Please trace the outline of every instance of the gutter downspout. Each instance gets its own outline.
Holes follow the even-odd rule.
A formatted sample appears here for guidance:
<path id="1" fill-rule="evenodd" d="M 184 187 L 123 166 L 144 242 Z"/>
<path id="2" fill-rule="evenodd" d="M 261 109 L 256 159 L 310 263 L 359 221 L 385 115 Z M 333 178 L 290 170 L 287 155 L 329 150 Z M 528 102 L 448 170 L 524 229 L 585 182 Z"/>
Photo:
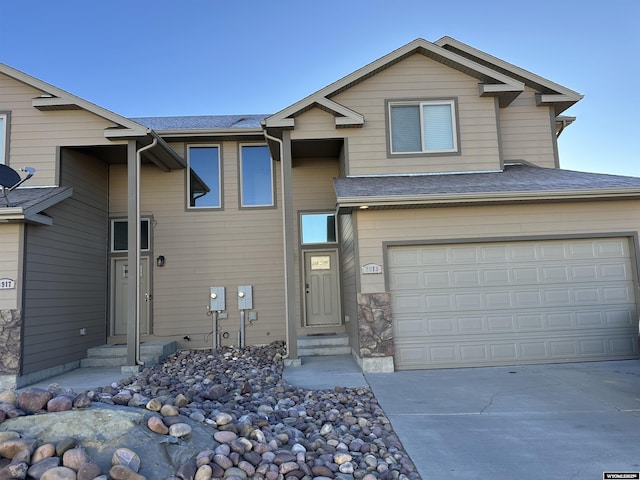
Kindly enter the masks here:
<path id="1" fill-rule="evenodd" d="M 285 186 L 284 177 L 285 179 L 284 164 L 284 151 L 283 140 L 268 134 L 265 127 L 263 131 L 265 138 L 277 142 L 279 146 L 281 170 L 281 191 L 283 215 L 283 236 L 284 258 L 284 287 L 285 309 L 285 324 L 286 350 L 283 359 L 288 359 L 290 355 L 289 318 L 289 293 L 288 284 L 287 233 L 287 224 L 286 205 Z"/>
<path id="2" fill-rule="evenodd" d="M 130 272 L 135 272 L 135 297 L 134 295 L 135 307 L 134 332 L 133 339 L 129 338 L 130 330 L 128 330 L 128 351 L 131 350 L 130 345 L 131 341 L 134 341 L 133 358 L 128 358 L 128 363 L 132 363 L 133 367 L 145 364 L 140 360 L 140 316 L 141 312 L 140 303 L 141 271 L 140 260 L 141 260 L 140 243 L 141 234 L 140 195 L 140 185 L 141 153 L 156 146 L 158 142 L 154 137 L 152 143 L 136 151 L 135 182 L 135 220 L 135 245 L 133 259 L 133 264 L 135 268 L 129 267 Z M 129 251 L 131 251 L 133 244 L 129 241 Z M 129 238 L 132 238 L 130 234 Z"/>

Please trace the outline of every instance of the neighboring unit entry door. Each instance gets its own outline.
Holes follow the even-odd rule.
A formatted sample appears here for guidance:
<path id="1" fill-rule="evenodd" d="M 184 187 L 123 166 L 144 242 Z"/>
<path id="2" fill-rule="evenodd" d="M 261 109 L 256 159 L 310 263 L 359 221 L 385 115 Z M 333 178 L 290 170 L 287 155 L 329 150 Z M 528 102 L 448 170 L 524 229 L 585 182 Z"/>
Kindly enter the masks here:
<path id="1" fill-rule="evenodd" d="M 305 261 L 305 303 L 306 307 L 305 326 L 328 326 L 340 324 L 340 309 L 337 255 L 337 251 L 315 251 L 304 253 Z"/>
<path id="2" fill-rule="evenodd" d="M 111 329 L 111 335 L 127 335 L 127 322 L 128 294 L 130 273 L 127 258 L 117 258 L 113 260 L 112 269 Z M 141 258 L 140 299 L 140 334 L 149 334 L 149 312 L 150 308 L 149 273 L 149 258 Z"/>

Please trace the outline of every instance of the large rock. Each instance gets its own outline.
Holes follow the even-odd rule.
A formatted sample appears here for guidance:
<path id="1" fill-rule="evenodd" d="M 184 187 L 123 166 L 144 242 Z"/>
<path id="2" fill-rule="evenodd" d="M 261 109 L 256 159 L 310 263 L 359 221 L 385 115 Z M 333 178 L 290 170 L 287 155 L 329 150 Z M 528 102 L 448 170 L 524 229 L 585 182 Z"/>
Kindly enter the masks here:
<path id="1" fill-rule="evenodd" d="M 97 464 L 103 473 L 109 472 L 112 466 L 112 456 L 118 448 L 127 448 L 136 453 L 142 459 L 139 474 L 147 478 L 167 478 L 173 475 L 179 467 L 197 456 L 206 446 L 214 444 L 211 427 L 193 422 L 189 424 L 192 430 L 189 437 L 181 439 L 153 433 L 148 429 L 145 417 L 149 412 L 139 408 L 104 405 L 85 410 L 77 410 L 19 417 L 7 420 L 0 425 L 0 432 L 10 431 L 17 432 L 24 438 L 45 438 L 50 442 L 55 443 L 63 439 L 72 438 L 77 441 L 77 448 L 85 449 L 92 463 Z M 18 439 L 12 439 L 5 445 L 8 451 L 15 451 L 25 448 L 34 449 L 34 444 L 25 445 Z M 59 469 L 58 473 L 66 473 Z"/>

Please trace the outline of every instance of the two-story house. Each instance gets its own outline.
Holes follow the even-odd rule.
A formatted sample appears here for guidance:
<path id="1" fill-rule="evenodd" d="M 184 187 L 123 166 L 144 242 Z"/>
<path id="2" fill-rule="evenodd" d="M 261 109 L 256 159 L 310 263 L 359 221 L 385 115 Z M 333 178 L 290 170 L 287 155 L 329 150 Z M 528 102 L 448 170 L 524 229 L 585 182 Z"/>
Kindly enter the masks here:
<path id="1" fill-rule="evenodd" d="M 26 164 L 36 169 L 35 176 L 0 200 L 0 261 L 1 379 L 19 385 L 61 369 L 75 368 L 91 346 L 126 343 L 128 365 L 138 364 L 140 343 L 173 342 L 181 349 L 287 341 L 287 362 L 299 362 L 298 342 L 305 338 L 347 337 L 349 349 L 365 371 L 621 359 L 637 355 L 639 283 L 640 179 L 561 170 L 556 139 L 573 118 L 562 116 L 582 95 L 446 36 L 434 43 L 419 38 L 273 115 L 125 118 L 7 66 L 0 64 L 0 161 L 16 170 Z"/>

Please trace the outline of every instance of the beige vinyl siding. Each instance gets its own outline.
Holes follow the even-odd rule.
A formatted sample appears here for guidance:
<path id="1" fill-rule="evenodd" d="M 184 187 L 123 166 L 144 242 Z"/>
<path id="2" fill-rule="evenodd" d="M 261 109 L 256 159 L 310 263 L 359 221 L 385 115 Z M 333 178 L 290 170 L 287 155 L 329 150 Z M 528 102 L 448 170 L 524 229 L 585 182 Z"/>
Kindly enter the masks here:
<path id="1" fill-rule="evenodd" d="M 74 192 L 72 197 L 46 211 L 54 220 L 53 226 L 28 226 L 26 238 L 26 265 L 24 285 L 24 355 L 23 374 L 33 373 L 53 366 L 80 360 L 86 356 L 87 348 L 104 343 L 105 339 L 107 284 L 107 166 L 100 161 L 82 154 L 65 152 L 62 159 L 62 186 L 73 186 Z M 80 336 L 80 328 L 86 328 L 87 336 Z"/>
<path id="2" fill-rule="evenodd" d="M 16 281 L 16 288 L 0 290 L 0 310 L 7 309 L 15 309 L 20 307 L 18 297 L 20 289 L 20 267 L 19 263 L 22 259 L 21 244 L 22 231 L 23 226 L 16 224 L 4 224 L 0 226 L 0 279 L 7 278 Z"/>
<path id="3" fill-rule="evenodd" d="M 347 136 L 349 149 L 348 175 L 355 175 L 442 172 L 498 169 L 500 165 L 496 112 L 493 98 L 479 98 L 477 80 L 419 54 L 415 54 L 343 92 L 331 99 L 365 116 L 365 125 L 361 128 L 347 128 L 336 130 L 334 120 L 328 121 L 328 114 L 315 109 L 296 117 L 296 126 L 291 139 L 336 136 Z M 437 155 L 408 157 L 387 155 L 387 133 L 385 101 L 403 99 L 435 99 L 440 98 L 457 98 L 460 136 L 460 155 Z"/>
<path id="4" fill-rule="evenodd" d="M 611 201 L 605 202 L 556 203 L 550 204 L 465 207 L 372 211 L 357 211 L 357 217 L 360 264 L 375 263 L 384 265 L 385 261 L 382 243 L 399 241 L 420 243 L 440 241 L 447 243 L 454 239 L 500 239 L 514 237 L 524 238 L 542 236 L 550 238 L 559 238 L 570 235 L 584 235 L 616 233 L 633 231 L 640 232 L 640 220 L 637 214 L 640 209 L 640 201 Z M 386 291 L 384 276 L 366 275 L 361 277 L 361 289 L 363 293 Z"/>
<path id="5" fill-rule="evenodd" d="M 16 169 L 26 165 L 36 168 L 37 172 L 33 179 L 29 181 L 29 185 L 55 185 L 59 184 L 56 168 L 56 154 L 58 146 L 109 145 L 114 143 L 104 138 L 104 130 L 113 124 L 89 112 L 80 110 L 66 111 L 40 111 L 32 106 L 32 99 L 43 92 L 8 77 L 0 73 L 0 111 L 10 111 L 10 116 L 9 164 Z"/>
<path id="6" fill-rule="evenodd" d="M 246 344 L 258 344 L 285 339 L 283 245 L 279 163 L 274 162 L 276 208 L 239 208 L 238 175 L 238 143 L 224 142 L 221 149 L 223 180 L 223 209 L 186 209 L 185 186 L 186 170 L 164 172 L 150 165 L 143 166 L 141 172 L 141 214 L 153 216 L 152 245 L 152 259 L 162 254 L 166 260 L 165 266 L 159 269 L 152 260 L 153 314 L 151 338 L 177 340 L 181 348 L 212 346 L 212 317 L 207 315 L 210 286 L 225 286 L 228 319 L 220 320 L 220 331 L 229 333 L 229 338 L 221 340 L 223 345 L 236 344 L 240 321 L 237 298 L 237 286 L 242 285 L 253 285 L 254 311 L 258 312 L 258 320 L 246 328 Z M 110 168 L 110 209 L 112 217 L 126 216 L 126 166 L 113 164 Z M 185 145 L 173 144 L 175 151 L 184 152 Z M 188 343 L 182 339 L 187 334 L 192 338 Z"/>
<path id="7" fill-rule="evenodd" d="M 313 159 L 295 159 L 293 163 L 292 176 L 293 192 L 293 208 L 296 215 L 294 232 L 296 243 L 300 245 L 299 218 L 299 212 L 324 210 L 328 212 L 334 212 L 336 200 L 332 179 L 338 175 L 339 167 L 338 160 L 334 158 L 315 158 Z M 296 298 L 298 299 L 296 309 L 296 318 L 303 319 L 304 315 L 301 310 L 302 304 L 302 255 L 300 250 L 305 247 L 297 247 L 295 254 L 295 260 L 299 266 L 296 270 Z M 326 248 L 335 248 L 335 246 L 329 246 Z"/>
<path id="8" fill-rule="evenodd" d="M 532 89 L 527 88 L 508 108 L 500 109 L 501 136 L 505 163 L 511 160 L 524 160 L 541 167 L 554 168 L 558 166 L 554 148 L 555 136 L 555 128 L 550 119 L 550 107 L 536 107 L 535 93 Z"/>
<path id="9" fill-rule="evenodd" d="M 350 320 L 345 322 L 345 326 L 349 337 L 351 349 L 359 352 L 359 334 L 357 313 L 358 273 L 359 267 L 357 259 L 355 232 L 352 215 L 340 215 L 339 220 L 341 267 L 341 281 L 343 301 L 343 318 Z"/>

